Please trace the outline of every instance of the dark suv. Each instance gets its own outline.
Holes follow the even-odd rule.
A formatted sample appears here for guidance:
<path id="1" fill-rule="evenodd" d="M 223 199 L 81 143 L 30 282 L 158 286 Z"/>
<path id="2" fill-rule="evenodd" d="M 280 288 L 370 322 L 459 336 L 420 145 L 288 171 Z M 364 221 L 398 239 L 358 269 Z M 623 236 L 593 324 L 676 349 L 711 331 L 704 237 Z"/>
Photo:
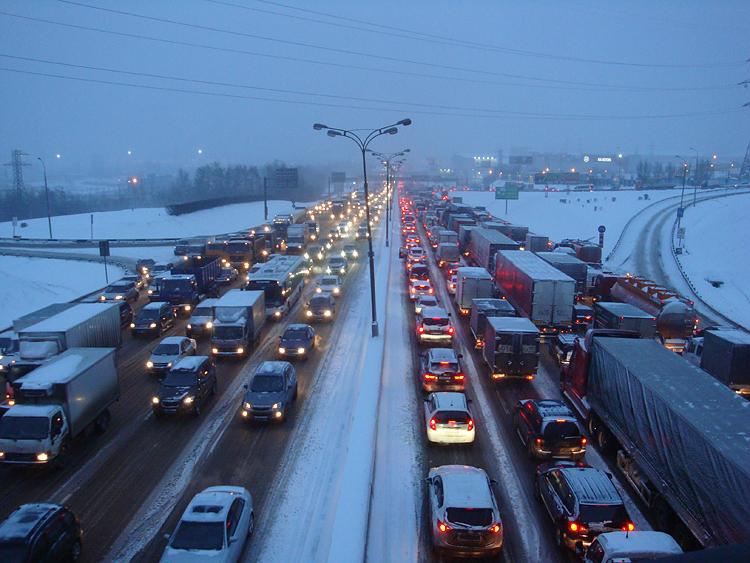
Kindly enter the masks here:
<path id="1" fill-rule="evenodd" d="M 175 314 L 172 305 L 167 302 L 160 302 L 156 301 L 147 304 L 143 307 L 130 324 L 131 331 L 134 336 L 143 334 L 160 336 L 165 331 L 175 325 Z"/>
<path id="2" fill-rule="evenodd" d="M 526 447 L 530 457 L 542 459 L 560 459 L 579 460 L 584 458 L 585 454 L 587 441 L 579 424 L 568 407 L 558 400 L 538 399 L 520 400 L 515 406 L 513 418 L 514 427 L 521 441 Z"/>
<path id="3" fill-rule="evenodd" d="M 47 503 L 21 505 L 0 524 L 0 561 L 17 563 L 72 561 L 77 561 L 81 554 L 81 530 L 78 520 L 69 509 L 59 505 Z"/>
<path id="4" fill-rule="evenodd" d="M 281 422 L 285 419 L 288 406 L 297 399 L 298 388 L 297 376 L 295 369 L 288 361 L 264 361 L 258 367 L 248 383 L 244 385 L 246 391 L 243 400 L 241 411 L 241 416 L 246 420 L 260 420 Z"/>
<path id="5" fill-rule="evenodd" d="M 568 549 L 581 551 L 589 546 L 595 537 L 604 532 L 617 531 L 633 531 L 635 527 L 627 512 L 621 497 L 608 475 L 604 472 L 581 463 L 563 461 L 539 465 L 534 484 L 536 494 L 540 498 L 555 526 L 557 544 Z"/>
<path id="6" fill-rule="evenodd" d="M 200 413 L 201 407 L 217 390 L 217 380 L 215 370 L 215 365 L 209 356 L 188 356 L 178 361 L 167 374 L 160 384 L 158 392 L 152 399 L 152 408 L 155 416 L 159 417 L 165 414 L 171 414 L 190 413 L 197 417 Z"/>
<path id="7" fill-rule="evenodd" d="M 465 377 L 459 360 L 463 357 L 450 348 L 433 348 L 420 355 L 420 369 L 419 376 L 423 391 L 427 393 L 439 391 L 450 391 L 463 392 L 465 388 Z"/>

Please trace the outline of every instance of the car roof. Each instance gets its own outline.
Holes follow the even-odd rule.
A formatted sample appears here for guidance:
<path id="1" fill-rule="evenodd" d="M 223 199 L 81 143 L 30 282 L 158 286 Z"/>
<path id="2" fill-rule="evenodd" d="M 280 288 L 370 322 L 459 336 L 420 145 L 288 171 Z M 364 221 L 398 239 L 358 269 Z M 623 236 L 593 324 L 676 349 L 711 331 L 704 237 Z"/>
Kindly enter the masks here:
<path id="1" fill-rule="evenodd" d="M 0 525 L 0 541 L 17 540 L 21 540 L 25 539 L 34 532 L 41 522 L 45 521 L 49 516 L 62 508 L 61 506 L 50 503 L 34 503 L 20 506 L 3 521 Z"/>
<path id="2" fill-rule="evenodd" d="M 194 496 L 183 514 L 182 520 L 186 521 L 201 522 L 205 522 L 224 521 L 232 503 L 237 497 L 242 495 L 242 489 L 238 487 L 226 487 L 217 486 L 208 488 Z"/>
<path id="3" fill-rule="evenodd" d="M 166 337 L 161 340 L 159 344 L 179 344 L 185 340 L 189 340 L 188 337 L 182 336 L 169 336 L 171 337 Z"/>
<path id="4" fill-rule="evenodd" d="M 282 375 L 287 366 L 290 365 L 289 362 L 284 361 L 272 360 L 266 360 L 261 363 L 256 369 L 254 375 Z"/>
<path id="5" fill-rule="evenodd" d="M 573 493 L 575 494 L 579 503 L 586 504 L 624 504 L 620 496 L 609 477 L 606 473 L 598 469 L 589 467 L 568 467 L 560 469 Z"/>
<path id="6" fill-rule="evenodd" d="M 284 332 L 291 330 L 303 330 L 312 328 L 311 325 L 302 323 L 294 323 L 287 325 Z"/>
<path id="7" fill-rule="evenodd" d="M 431 282 L 428 280 L 421 280 L 418 279 L 414 280 L 410 280 L 411 285 L 424 285 L 431 286 Z"/>
<path id="8" fill-rule="evenodd" d="M 569 407 L 560 401 L 551 399 L 537 399 L 535 400 L 531 400 L 536 406 L 540 416 L 544 418 L 553 417 L 564 417 L 569 418 L 573 416 L 572 412 Z"/>
<path id="9" fill-rule="evenodd" d="M 164 306 L 169 304 L 167 302 L 157 301 L 153 301 L 155 302 L 150 302 L 145 305 L 144 306 L 141 310 L 158 310 L 162 308 Z"/>
<path id="10" fill-rule="evenodd" d="M 468 410 L 468 403 L 465 394 L 460 392 L 434 392 L 432 395 L 439 410 Z"/>
<path id="11" fill-rule="evenodd" d="M 431 361 L 455 361 L 458 359 L 455 351 L 451 348 L 431 348 L 427 351 Z"/>
<path id="12" fill-rule="evenodd" d="M 464 508 L 494 508 L 492 493 L 489 487 L 485 471 L 476 467 L 461 465 L 446 465 L 431 469 L 430 474 L 434 476 L 441 476 L 443 483 L 444 503 L 447 507 Z"/>
<path id="13" fill-rule="evenodd" d="M 608 557 L 647 556 L 653 554 L 682 554 L 682 550 L 675 540 L 668 534 L 656 531 L 638 531 L 636 532 L 610 532 L 599 535 L 598 540 L 607 553 Z"/>
<path id="14" fill-rule="evenodd" d="M 201 367 L 204 362 L 208 359 L 208 356 L 201 356 L 193 355 L 195 356 L 190 356 L 180 359 L 172 368 L 172 370 L 184 369 L 185 370 L 195 371 Z"/>
<path id="15" fill-rule="evenodd" d="M 425 300 L 429 301 L 433 301 L 436 303 L 438 302 L 437 298 L 438 297 L 432 294 L 428 294 L 426 295 L 421 295 L 417 296 L 417 300 L 420 301 Z"/>
<path id="16" fill-rule="evenodd" d="M 425 307 L 422 309 L 421 316 L 423 318 L 448 318 L 448 314 L 444 308 L 437 306 L 432 306 L 430 307 Z"/>

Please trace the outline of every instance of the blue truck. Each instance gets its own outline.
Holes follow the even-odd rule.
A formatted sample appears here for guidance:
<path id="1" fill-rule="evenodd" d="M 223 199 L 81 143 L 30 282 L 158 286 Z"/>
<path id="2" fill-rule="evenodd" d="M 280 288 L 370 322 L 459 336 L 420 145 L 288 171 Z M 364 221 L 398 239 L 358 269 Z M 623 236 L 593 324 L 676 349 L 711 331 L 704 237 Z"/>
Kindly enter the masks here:
<path id="1" fill-rule="evenodd" d="M 189 313 L 192 309 L 210 289 L 221 270 L 220 259 L 213 257 L 209 259 L 196 257 L 187 257 L 170 269 L 170 275 L 162 277 L 159 284 L 158 298 L 150 297 L 155 300 L 168 301 L 180 312 Z"/>

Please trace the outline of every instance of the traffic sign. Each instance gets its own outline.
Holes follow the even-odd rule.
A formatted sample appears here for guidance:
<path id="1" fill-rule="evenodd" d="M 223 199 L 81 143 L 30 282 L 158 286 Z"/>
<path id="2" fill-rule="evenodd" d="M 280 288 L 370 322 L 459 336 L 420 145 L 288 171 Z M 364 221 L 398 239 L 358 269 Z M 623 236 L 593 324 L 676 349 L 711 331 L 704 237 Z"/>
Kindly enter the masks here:
<path id="1" fill-rule="evenodd" d="M 110 242 L 107 240 L 103 240 L 99 241 L 99 255 L 102 257 L 106 257 L 110 256 Z"/>
<path id="2" fill-rule="evenodd" d="M 518 187 L 508 186 L 500 187 L 495 189 L 495 200 L 519 200 L 519 191 Z"/>

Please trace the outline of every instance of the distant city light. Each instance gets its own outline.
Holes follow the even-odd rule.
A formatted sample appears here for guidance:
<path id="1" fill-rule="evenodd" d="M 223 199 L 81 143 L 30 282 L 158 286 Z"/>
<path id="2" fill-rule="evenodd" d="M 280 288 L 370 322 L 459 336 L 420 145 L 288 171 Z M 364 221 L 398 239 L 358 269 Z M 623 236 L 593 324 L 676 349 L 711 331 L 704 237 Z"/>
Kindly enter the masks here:
<path id="1" fill-rule="evenodd" d="M 137 176 L 133 176 L 129 178 L 127 182 L 131 185 L 134 186 L 138 185 L 140 181 L 138 177 Z"/>
<path id="2" fill-rule="evenodd" d="M 127 150 L 127 154 L 130 155 L 132 155 L 132 150 Z"/>
<path id="3" fill-rule="evenodd" d="M 712 157 L 713 160 L 715 160 L 719 157 L 718 156 L 717 154 L 713 154 Z"/>
<path id="4" fill-rule="evenodd" d="M 55 156 L 56 159 L 60 159 L 62 155 L 58 153 Z"/>
<path id="5" fill-rule="evenodd" d="M 199 148 L 197 151 L 198 154 L 201 155 L 203 154 L 203 149 Z"/>

